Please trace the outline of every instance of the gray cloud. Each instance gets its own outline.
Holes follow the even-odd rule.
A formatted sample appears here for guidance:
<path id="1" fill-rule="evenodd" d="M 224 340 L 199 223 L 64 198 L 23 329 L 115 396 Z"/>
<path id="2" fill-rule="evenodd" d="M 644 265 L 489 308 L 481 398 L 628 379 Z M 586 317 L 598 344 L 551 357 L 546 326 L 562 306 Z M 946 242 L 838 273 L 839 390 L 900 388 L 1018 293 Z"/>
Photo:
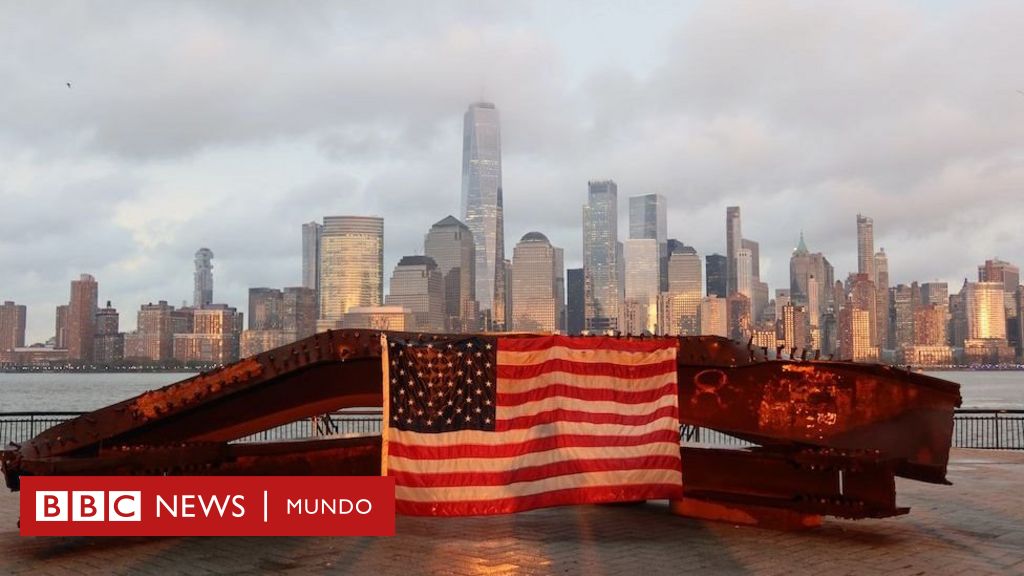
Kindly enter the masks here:
<path id="1" fill-rule="evenodd" d="M 386 276 L 400 256 L 422 250 L 422 237 L 429 225 L 459 208 L 462 111 L 478 97 L 495 101 L 502 113 L 507 254 L 525 231 L 540 230 L 565 249 L 568 266 L 580 264 L 580 212 L 589 179 L 614 178 L 623 197 L 657 191 L 668 196 L 670 233 L 706 253 L 724 250 L 724 206 L 742 205 L 745 235 L 760 241 L 765 274 L 774 289 L 787 281 L 788 256 L 802 228 L 812 249 L 825 251 L 841 275 L 855 266 L 854 214 L 874 216 L 877 246 L 887 247 L 894 281 L 942 279 L 959 282 L 982 260 L 997 255 L 1018 263 L 1024 256 L 1019 224 L 1024 208 L 1024 150 L 1019 132 L 1024 123 L 1024 84 L 1013 65 L 1024 49 L 1016 23 L 1024 20 L 1024 7 L 1007 1 L 960 4 L 865 2 L 838 5 L 783 1 L 670 3 L 643 10 L 589 4 L 386 2 L 304 2 L 288 9 L 275 2 L 175 3 L 141 2 L 6 4 L 0 15 L 0 202 L 0 265 L 6 270 L 0 296 L 29 304 L 30 340 L 44 340 L 52 330 L 52 307 L 67 298 L 68 280 L 83 271 L 99 277 L 101 298 L 115 300 L 130 328 L 138 304 L 163 298 L 176 303 L 191 297 L 192 253 L 201 245 L 214 249 L 217 298 L 243 308 L 248 286 L 298 283 L 300 223 L 331 214 L 377 214 L 385 217 Z"/>

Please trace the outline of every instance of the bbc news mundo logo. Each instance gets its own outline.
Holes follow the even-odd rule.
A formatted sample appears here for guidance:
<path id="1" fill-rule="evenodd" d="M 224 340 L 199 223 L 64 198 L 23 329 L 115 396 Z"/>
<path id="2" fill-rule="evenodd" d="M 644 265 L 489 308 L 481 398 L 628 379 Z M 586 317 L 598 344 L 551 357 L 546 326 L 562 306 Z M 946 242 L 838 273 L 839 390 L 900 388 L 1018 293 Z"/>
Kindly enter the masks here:
<path id="1" fill-rule="evenodd" d="M 395 483 L 392 477 L 286 477 L 282 476 L 122 477 L 60 477 L 26 476 L 21 479 L 21 535 L 29 536 L 389 536 L 395 533 Z"/>

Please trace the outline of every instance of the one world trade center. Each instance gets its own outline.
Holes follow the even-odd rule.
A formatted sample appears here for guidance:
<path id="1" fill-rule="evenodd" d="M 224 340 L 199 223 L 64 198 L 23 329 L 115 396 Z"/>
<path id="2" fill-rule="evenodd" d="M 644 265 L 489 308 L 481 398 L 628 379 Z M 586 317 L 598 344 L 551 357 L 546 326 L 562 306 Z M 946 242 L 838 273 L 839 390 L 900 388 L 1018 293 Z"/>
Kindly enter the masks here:
<path id="1" fill-rule="evenodd" d="M 473 234 L 476 263 L 476 295 L 484 320 L 483 329 L 501 329 L 505 323 L 505 287 L 502 182 L 501 170 L 500 128 L 498 111 L 492 103 L 479 102 L 470 105 L 464 116 L 464 130 L 461 207 L 464 221 Z"/>

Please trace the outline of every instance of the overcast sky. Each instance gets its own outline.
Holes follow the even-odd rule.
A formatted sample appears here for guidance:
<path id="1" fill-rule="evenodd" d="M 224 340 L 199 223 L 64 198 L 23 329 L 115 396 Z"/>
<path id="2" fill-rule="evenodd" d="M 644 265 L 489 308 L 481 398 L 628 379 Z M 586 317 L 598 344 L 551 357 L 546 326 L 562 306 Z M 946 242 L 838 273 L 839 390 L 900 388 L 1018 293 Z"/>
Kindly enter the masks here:
<path id="1" fill-rule="evenodd" d="M 824 251 L 841 279 L 856 266 L 855 214 L 874 217 L 877 247 L 886 247 L 893 282 L 947 280 L 953 290 L 988 257 L 1024 263 L 1024 35 L 1022 2 L 557 2 L 144 2 L 0 2 L 0 298 L 28 305 L 29 343 L 53 335 L 54 306 L 68 301 L 70 281 L 84 271 L 97 277 L 101 302 L 109 299 L 121 310 L 122 329 L 133 329 L 139 304 L 164 299 L 176 305 L 192 298 L 193 253 L 203 245 L 214 251 L 215 301 L 247 308 L 247 287 L 300 284 L 300 224 L 328 215 L 361 214 L 385 217 L 385 277 L 402 255 L 420 253 L 425 230 L 449 213 L 459 216 L 462 112 L 481 97 L 496 103 L 502 119 L 506 254 L 526 231 L 539 230 L 565 249 L 567 267 L 581 261 L 581 208 L 589 180 L 612 178 L 619 184 L 621 229 L 625 232 L 627 196 L 657 192 L 669 199 L 669 234 L 707 253 L 725 251 L 725 206 L 742 206 L 744 236 L 761 242 L 762 274 L 773 290 L 788 285 L 788 258 L 802 228 L 811 251 Z"/>

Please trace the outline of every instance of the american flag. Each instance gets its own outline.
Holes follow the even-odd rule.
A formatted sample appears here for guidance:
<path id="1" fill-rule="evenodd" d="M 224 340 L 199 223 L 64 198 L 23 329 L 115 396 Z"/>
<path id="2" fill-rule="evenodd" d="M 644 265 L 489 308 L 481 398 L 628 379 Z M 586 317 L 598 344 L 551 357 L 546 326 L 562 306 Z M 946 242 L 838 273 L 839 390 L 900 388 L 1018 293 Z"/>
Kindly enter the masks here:
<path id="1" fill-rule="evenodd" d="M 672 339 L 623 340 L 603 337 L 573 338 L 561 336 L 440 338 L 427 336 L 421 341 L 388 336 L 384 358 L 387 425 L 384 429 L 384 472 L 396 479 L 397 512 L 415 515 L 472 515 L 507 513 L 557 505 L 681 498 L 681 487 L 676 360 L 677 342 Z"/>

